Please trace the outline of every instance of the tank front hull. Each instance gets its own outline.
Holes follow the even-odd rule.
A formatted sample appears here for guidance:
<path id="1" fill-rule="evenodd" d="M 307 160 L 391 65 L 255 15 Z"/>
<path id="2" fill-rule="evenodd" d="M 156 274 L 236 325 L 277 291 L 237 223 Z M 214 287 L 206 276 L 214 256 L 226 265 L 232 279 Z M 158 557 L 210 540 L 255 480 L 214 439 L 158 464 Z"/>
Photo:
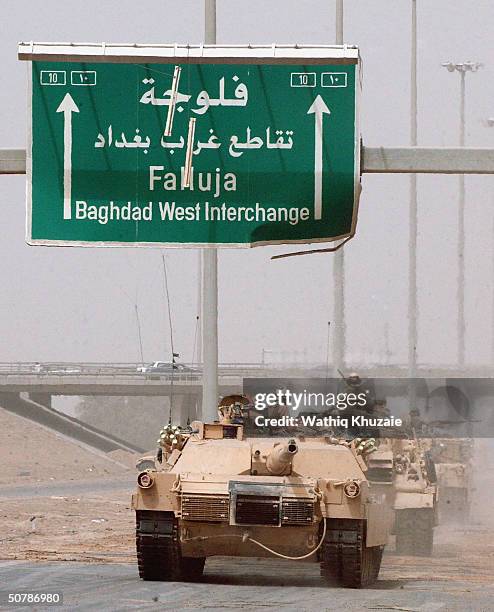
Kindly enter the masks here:
<path id="1" fill-rule="evenodd" d="M 226 556 L 239 557 L 273 557 L 273 554 L 251 541 L 244 538 L 245 534 L 271 549 L 283 555 L 290 556 L 303 556 L 315 549 L 320 539 L 318 522 L 310 526 L 297 527 L 293 526 L 271 527 L 267 526 L 233 526 L 222 524 L 206 524 L 179 520 L 179 533 L 183 556 L 194 557 Z M 306 560 L 316 562 L 318 557 L 314 554 Z"/>

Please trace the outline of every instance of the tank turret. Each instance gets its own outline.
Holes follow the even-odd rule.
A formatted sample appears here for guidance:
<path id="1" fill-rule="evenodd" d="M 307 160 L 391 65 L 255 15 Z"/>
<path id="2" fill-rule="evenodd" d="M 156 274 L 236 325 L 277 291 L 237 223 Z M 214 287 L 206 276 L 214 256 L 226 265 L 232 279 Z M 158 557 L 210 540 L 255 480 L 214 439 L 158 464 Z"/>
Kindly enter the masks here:
<path id="1" fill-rule="evenodd" d="M 285 475 L 291 472 L 291 466 L 294 457 L 298 451 L 298 445 L 294 439 L 290 439 L 287 443 L 276 443 L 271 451 L 268 455 L 266 461 L 266 466 L 269 473 L 275 475 Z"/>

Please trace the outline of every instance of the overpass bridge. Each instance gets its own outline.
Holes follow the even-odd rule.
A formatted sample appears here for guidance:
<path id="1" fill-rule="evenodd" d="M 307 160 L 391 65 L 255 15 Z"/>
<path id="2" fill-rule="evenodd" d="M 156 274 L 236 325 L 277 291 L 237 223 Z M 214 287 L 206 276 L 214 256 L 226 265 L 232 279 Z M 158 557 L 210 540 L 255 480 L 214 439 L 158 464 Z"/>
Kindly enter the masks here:
<path id="1" fill-rule="evenodd" d="M 11 413 L 30 420 L 53 431 L 103 452 L 120 449 L 136 452 L 143 451 L 134 445 L 88 425 L 80 420 L 63 414 L 52 408 L 52 396 L 140 396 L 173 397 L 173 418 L 184 423 L 188 417 L 196 418 L 199 411 L 202 388 L 202 370 L 190 366 L 171 372 L 140 372 L 141 363 L 96 363 L 52 362 L 48 363 L 30 362 L 0 363 L 0 406 Z M 220 393 L 225 394 L 241 391 L 244 377 L 280 377 L 280 370 L 257 364 L 223 364 L 220 368 Z M 295 375 L 294 369 L 283 370 L 284 374 Z"/>
<path id="2" fill-rule="evenodd" d="M 32 400 L 51 408 L 53 396 L 136 396 L 173 397 L 174 404 L 179 414 L 198 414 L 201 398 L 203 378 L 201 369 L 183 364 L 183 369 L 166 372 L 141 372 L 141 363 L 98 363 L 52 362 L 48 363 L 30 362 L 0 363 L 0 406 L 4 398 L 25 393 Z M 245 378 L 332 378 L 334 373 L 325 366 L 320 364 L 274 364 L 252 363 L 226 363 L 219 365 L 219 391 L 221 395 L 241 392 Z M 492 378 L 494 374 L 492 366 L 465 368 L 461 370 L 447 366 L 424 366 L 417 368 L 417 378 Z M 355 368 L 363 378 L 407 378 L 408 370 L 406 366 L 369 365 Z"/>
<path id="3" fill-rule="evenodd" d="M 191 366 L 172 372 L 140 372 L 138 363 L 50 363 L 24 362 L 20 363 L 0 363 L 0 406 L 15 414 L 104 452 L 120 449 L 136 452 L 143 450 L 130 443 L 59 412 L 52 407 L 52 396 L 140 396 L 173 397 L 173 421 L 183 422 L 199 414 L 202 388 L 202 370 Z M 242 392 L 244 378 L 331 378 L 332 373 L 323 365 L 291 364 L 231 363 L 219 365 L 219 388 L 221 394 Z M 377 365 L 355 368 L 363 378 L 402 379 L 385 386 L 406 401 L 407 391 L 407 366 L 390 367 Z M 459 370 L 448 367 L 423 367 L 417 369 L 418 378 L 485 378 L 487 384 L 494 376 L 494 371 L 490 366 Z M 489 389 L 489 393 L 494 397 L 494 389 Z"/>
<path id="4" fill-rule="evenodd" d="M 200 394 L 202 386 L 202 370 L 186 365 L 184 369 L 171 372 L 139 372 L 140 363 L 45 363 L 22 362 L 18 363 L 0 363 L 0 393 L 26 393 L 46 396 L 59 395 L 68 396 L 72 395 L 155 396 L 182 395 L 195 396 Z M 222 364 L 219 368 L 219 383 L 222 394 L 241 390 L 243 379 L 247 377 L 271 377 L 305 375 L 299 368 L 290 367 L 284 369 L 257 364 Z"/>
<path id="5" fill-rule="evenodd" d="M 54 362 L 44 363 L 34 362 L 0 363 L 0 393 L 27 393 L 38 398 L 43 397 L 45 402 L 52 396 L 187 396 L 195 398 L 200 396 L 202 387 L 202 372 L 200 368 L 185 365 L 184 369 L 171 372 L 140 372 L 141 363 L 98 363 Z M 274 364 L 252 363 L 227 363 L 219 365 L 219 386 L 221 394 L 241 392 L 244 378 L 328 378 L 328 368 L 320 364 Z M 431 366 L 425 365 L 417 368 L 417 378 L 489 378 L 494 376 L 493 366 L 475 366 L 469 369 L 446 366 Z M 353 366 L 363 378 L 407 378 L 408 373 L 407 366 L 368 365 L 359 367 Z M 334 375 L 329 368 L 329 378 Z"/>
<path id="6" fill-rule="evenodd" d="M 141 372 L 142 363 L 91 363 L 57 362 L 41 363 L 35 362 L 0 363 L 0 406 L 20 416 L 24 416 L 41 424 L 49 422 L 52 429 L 66 433 L 68 428 L 73 430 L 74 435 L 78 440 L 84 427 L 83 423 L 69 423 L 62 414 L 57 420 L 57 412 L 52 407 L 52 397 L 57 396 L 132 396 L 173 397 L 173 417 L 184 423 L 188 417 L 195 418 L 199 414 L 202 391 L 202 369 L 189 366 L 170 372 Z M 259 364 L 221 364 L 219 386 L 221 395 L 242 392 L 244 377 L 278 377 L 282 375 L 296 376 L 298 370 L 291 368 L 282 370 Z"/>

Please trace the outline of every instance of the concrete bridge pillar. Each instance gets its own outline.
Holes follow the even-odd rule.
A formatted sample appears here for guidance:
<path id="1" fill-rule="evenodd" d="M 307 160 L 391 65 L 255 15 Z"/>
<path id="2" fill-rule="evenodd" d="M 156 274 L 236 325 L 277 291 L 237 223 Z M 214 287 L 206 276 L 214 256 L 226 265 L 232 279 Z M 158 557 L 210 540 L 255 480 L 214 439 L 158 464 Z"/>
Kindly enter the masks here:
<path id="1" fill-rule="evenodd" d="M 32 401 L 42 405 L 48 408 L 52 408 L 52 396 L 50 393 L 38 392 L 29 392 L 28 395 L 29 399 Z"/>

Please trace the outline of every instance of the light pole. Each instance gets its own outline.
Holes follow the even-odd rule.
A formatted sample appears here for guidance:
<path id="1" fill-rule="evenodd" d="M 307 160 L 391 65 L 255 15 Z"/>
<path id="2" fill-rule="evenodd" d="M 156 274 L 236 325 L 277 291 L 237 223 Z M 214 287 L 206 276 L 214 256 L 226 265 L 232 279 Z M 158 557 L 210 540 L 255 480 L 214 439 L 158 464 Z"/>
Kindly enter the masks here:
<path id="1" fill-rule="evenodd" d="M 493 281 L 492 296 L 491 308 L 492 310 L 491 316 L 492 326 L 492 330 L 491 332 L 492 336 L 491 357 L 492 360 L 491 367 L 494 363 L 494 283 Z M 493 253 L 492 262 L 494 265 L 494 255 Z M 493 224 L 493 237 L 494 235 L 494 222 Z M 494 279 L 494 273 L 492 278 Z"/>
<path id="2" fill-rule="evenodd" d="M 464 259 L 465 241 L 465 176 L 460 174 L 459 179 L 458 229 L 458 269 L 457 292 L 458 313 L 457 318 L 458 367 L 463 368 L 465 364 L 465 309 L 464 305 L 465 291 L 465 263 Z M 446 62 L 441 64 L 450 72 L 458 72 L 460 75 L 460 130 L 459 143 L 460 147 L 465 147 L 465 118 L 466 96 L 465 88 L 467 72 L 476 72 L 483 65 L 472 61 L 462 63 Z"/>
<path id="3" fill-rule="evenodd" d="M 493 278 L 492 298 L 491 307 L 492 311 L 491 313 L 492 329 L 491 334 L 492 338 L 491 343 L 492 341 L 491 348 L 491 361 L 492 359 L 491 367 L 494 362 L 494 273 L 492 278 Z M 492 128 L 494 127 L 494 117 L 489 117 L 486 121 L 487 127 Z M 493 252 L 492 262 L 494 266 L 494 252 Z M 493 236 L 494 234 L 494 223 L 493 225 Z"/>
<path id="4" fill-rule="evenodd" d="M 345 344 L 346 340 L 345 335 L 345 276 L 344 253 L 344 247 L 335 252 L 333 263 L 333 295 L 334 303 L 333 308 L 334 330 L 335 335 L 333 357 L 333 366 L 335 377 L 339 369 L 344 368 L 345 354 Z M 344 0 L 336 0 L 335 31 L 335 41 L 337 45 L 343 45 L 344 35 L 343 31 L 344 25 Z"/>
<path id="5" fill-rule="evenodd" d="M 410 382 L 409 397 L 410 408 L 414 408 L 416 403 L 416 388 L 415 384 L 417 361 L 417 323 L 418 319 L 417 306 L 417 235 L 418 227 L 417 210 L 418 206 L 417 187 L 417 174 L 411 174 L 410 179 L 409 226 L 409 276 L 408 317 L 408 374 Z M 411 86 L 410 109 L 411 114 L 410 127 L 410 146 L 417 146 L 418 142 L 418 93 L 417 70 L 417 0 L 412 0 L 411 31 Z"/>

